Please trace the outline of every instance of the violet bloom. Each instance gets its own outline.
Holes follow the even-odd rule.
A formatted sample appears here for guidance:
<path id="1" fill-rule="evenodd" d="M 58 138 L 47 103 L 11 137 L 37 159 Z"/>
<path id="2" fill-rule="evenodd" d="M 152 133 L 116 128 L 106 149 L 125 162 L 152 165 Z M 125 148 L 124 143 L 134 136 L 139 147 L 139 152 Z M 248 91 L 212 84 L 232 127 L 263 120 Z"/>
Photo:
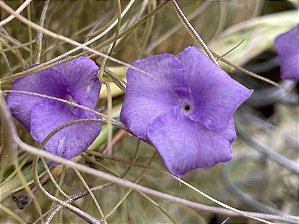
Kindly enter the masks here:
<path id="1" fill-rule="evenodd" d="M 287 32 L 282 34 L 277 37 L 276 36 L 275 42 L 274 40 L 276 46 L 279 58 L 281 71 L 281 77 L 284 79 L 288 79 L 295 80 L 299 81 L 299 25 L 297 25 L 297 26 Z"/>
<path id="2" fill-rule="evenodd" d="M 19 90 L 38 93 L 63 99 L 68 100 L 87 107 L 91 109 L 96 109 L 96 105 L 100 92 L 101 84 L 97 77 L 98 67 L 90 58 L 81 57 L 43 71 L 18 79 L 13 83 L 12 90 Z M 96 115 L 79 108 L 53 100 L 41 97 L 18 93 L 8 93 L 7 102 L 13 116 L 25 126 L 30 132 L 32 136 L 36 141 L 41 143 L 46 137 L 50 133 L 55 129 L 68 122 L 80 119 L 95 119 Z M 48 141 L 45 147 L 51 153 L 70 159 L 79 155 L 91 144 L 98 135 L 101 127 L 101 123 L 92 123 L 80 123 L 67 127 L 56 134 Z"/>
<path id="3" fill-rule="evenodd" d="M 234 80 L 211 61 L 208 57 L 195 47 L 188 47 L 177 56 L 169 54 L 164 54 L 150 57 L 137 61 L 132 64 L 137 69 L 129 68 L 127 72 L 127 89 L 120 117 L 121 121 L 135 134 L 140 138 L 153 144 L 159 152 L 169 170 L 176 175 L 180 176 L 196 168 L 208 168 L 218 163 L 231 160 L 232 156 L 231 144 L 236 138 L 233 119 L 233 115 L 236 109 L 250 96 L 252 92 Z"/>

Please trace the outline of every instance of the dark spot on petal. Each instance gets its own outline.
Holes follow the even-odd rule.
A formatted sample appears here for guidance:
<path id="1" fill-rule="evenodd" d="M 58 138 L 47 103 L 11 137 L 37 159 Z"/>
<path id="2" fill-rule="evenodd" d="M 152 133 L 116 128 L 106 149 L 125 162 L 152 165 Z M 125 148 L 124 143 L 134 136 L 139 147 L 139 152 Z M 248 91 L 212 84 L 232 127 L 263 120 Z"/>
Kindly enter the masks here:
<path id="1" fill-rule="evenodd" d="M 189 111 L 191 109 L 190 105 L 185 105 L 184 109 L 185 111 Z"/>

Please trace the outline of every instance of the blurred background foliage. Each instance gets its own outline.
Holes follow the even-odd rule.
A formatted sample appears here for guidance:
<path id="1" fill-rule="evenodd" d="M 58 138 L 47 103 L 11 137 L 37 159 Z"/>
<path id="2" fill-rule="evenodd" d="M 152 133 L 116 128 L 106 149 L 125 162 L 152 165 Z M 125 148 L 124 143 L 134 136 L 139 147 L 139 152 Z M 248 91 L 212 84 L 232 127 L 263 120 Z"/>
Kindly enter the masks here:
<path id="1" fill-rule="evenodd" d="M 298 164 L 298 97 L 286 93 L 275 87 L 241 73 L 222 63 L 222 67 L 236 79 L 245 85 L 256 90 L 251 99 L 236 113 L 236 125 L 239 139 L 233 145 L 234 158 L 231 162 L 218 165 L 208 170 L 198 169 L 181 178 L 190 184 L 217 199 L 238 209 L 276 214 L 289 214 L 298 215 L 298 174 L 278 161 L 286 159 L 287 163 Z M 279 66 L 273 40 L 279 34 L 288 30 L 298 22 L 297 1 L 232 0 L 212 1 L 181 0 L 177 2 L 189 20 L 211 49 L 221 55 L 238 46 L 224 57 L 229 61 L 277 82 L 294 92 L 298 88 L 296 83 L 280 81 Z M 120 206 L 106 219 L 107 223 L 221 223 L 228 217 L 200 211 L 153 197 L 156 202 L 168 212 L 167 216 L 147 198 L 134 190 L 124 199 L 127 189 L 114 184 L 94 193 L 104 214 L 108 214 L 115 205 L 121 201 Z M 93 48 L 116 35 L 115 27 L 109 29 L 112 23 L 117 20 L 117 3 L 112 0 L 51 0 L 46 15 L 44 27 L 57 33 L 83 43 L 98 35 L 104 35 L 89 46 Z M 32 173 L 32 156 L 20 150 L 12 150 L 5 137 L 6 131 L 0 123 L 0 204 L 0 223 L 13 223 L 18 222 L 4 209 L 4 206 L 27 223 L 33 223 L 39 216 L 36 204 L 30 199 L 14 166 L 18 157 L 18 165 L 36 198 L 43 214 L 51 208 L 52 202 L 41 192 L 35 186 Z M 159 12 L 118 41 L 110 56 L 128 63 L 147 56 L 166 52 L 176 54 L 189 45 L 196 45 L 177 16 L 171 4 L 167 4 Z M 38 32 L 14 18 L 12 21 L 0 28 L 0 79 L 24 70 L 35 61 Z M 103 152 L 107 147 L 109 129 L 106 124 L 100 136 L 83 156 L 75 159 L 76 161 L 116 175 L 124 172 L 128 165 L 123 161 L 132 161 L 135 155 L 137 139 L 113 127 L 112 149 L 112 159 L 95 157 L 92 151 Z M 145 173 L 139 184 L 193 201 L 211 205 L 215 204 L 161 171 L 149 168 Z M 121 0 L 122 11 L 133 2 L 131 7 L 121 20 L 120 32 L 125 30 L 163 2 L 158 0 L 133 1 Z M 61 187 L 69 196 L 86 189 L 72 168 L 50 168 Z M 41 63 L 46 62 L 74 48 L 74 46 L 51 37 L 44 35 L 42 44 Z M 39 24 L 45 1 L 34 0 L 20 14 L 35 23 Z M 99 212 L 90 196 L 86 196 L 72 203 L 96 218 L 100 218 Z M 63 209 L 53 217 L 52 223 L 82 223 L 82 219 L 67 209 Z M 154 152 L 154 148 L 142 141 L 135 164 L 146 164 Z M 117 118 L 121 107 L 123 93 L 115 84 L 111 83 L 113 100 L 113 116 Z M 118 77 L 125 80 L 125 67 L 108 60 L 107 67 Z M 32 145 L 38 146 L 23 127 L 16 122 L 18 133 L 22 140 Z M 103 85 L 98 107 L 100 111 L 107 113 L 107 91 Z M 81 174 L 90 187 L 98 186 L 107 182 L 89 175 Z M 61 198 L 49 177 L 45 176 L 42 181 L 47 191 Z M 143 169 L 134 165 L 126 175 L 126 179 L 134 181 Z M 255 223 L 251 219 L 230 217 L 225 223 Z M 150 166 L 160 169 L 166 169 L 159 155 Z M 19 7 L 24 1 L 11 0 L 4 2 L 14 9 Z M 0 9 L 1 21 L 10 15 L 5 10 Z M 1 89 L 9 89 L 12 82 L 1 83 Z M 103 63 L 103 58 L 96 56 L 91 57 L 99 64 Z M 109 47 L 102 47 L 99 51 L 109 53 Z M 276 160 L 272 158 L 273 153 L 279 153 L 280 157 Z M 39 168 L 42 173 L 44 169 L 40 162 Z"/>

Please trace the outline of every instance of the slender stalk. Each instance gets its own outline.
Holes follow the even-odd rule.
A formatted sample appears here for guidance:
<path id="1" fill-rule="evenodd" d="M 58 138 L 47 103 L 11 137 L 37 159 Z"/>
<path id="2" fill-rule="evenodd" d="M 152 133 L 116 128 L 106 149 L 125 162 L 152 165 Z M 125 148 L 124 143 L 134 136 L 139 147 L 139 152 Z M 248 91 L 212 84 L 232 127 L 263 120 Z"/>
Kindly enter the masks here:
<path id="1" fill-rule="evenodd" d="M 7 213 L 9 216 L 13 218 L 17 221 L 22 224 L 23 224 L 27 223 L 19 216 L 11 210 L 0 203 L 0 209 Z"/>
<path id="2" fill-rule="evenodd" d="M 39 31 L 37 37 L 37 43 L 36 58 L 35 62 L 38 64 L 40 63 L 40 59 L 42 50 L 42 48 L 43 32 Z M 42 27 L 44 27 L 44 25 L 46 17 L 47 10 L 50 2 L 50 0 L 46 0 L 44 4 L 40 20 L 39 25 Z"/>
<path id="3" fill-rule="evenodd" d="M 54 201 L 59 204 L 63 206 L 79 216 L 80 217 L 87 222 L 93 224 L 100 224 L 100 222 L 98 220 L 91 216 L 87 213 L 74 206 L 71 205 L 55 197 L 46 191 L 43 187 L 38 177 L 37 167 L 37 163 L 39 158 L 38 156 L 33 162 L 34 176 L 35 183 L 40 191 L 47 196 L 50 200 Z"/>
<path id="4" fill-rule="evenodd" d="M 28 26 L 28 32 L 29 42 L 32 42 L 33 38 L 32 40 L 32 30 L 31 26 L 27 24 Z M 31 23 L 31 15 L 30 2 L 27 8 L 28 19 Z M 32 52 L 32 48 L 33 50 L 32 44 L 29 45 L 30 49 L 30 53 L 29 51 L 30 55 L 30 64 L 32 64 L 33 59 Z"/>
<path id="5" fill-rule="evenodd" d="M 102 218 L 104 217 L 103 211 L 102 210 L 95 196 L 86 182 L 83 177 L 77 169 L 74 169 L 77 175 L 87 190 L 89 194 L 92 198 Z M 107 224 L 106 219 L 103 219 L 103 223 L 106 224 Z"/>
<path id="6" fill-rule="evenodd" d="M 130 188 L 121 199 L 117 203 L 108 214 L 106 214 L 104 218 L 100 219 L 102 220 L 106 219 L 113 214 L 116 210 L 123 202 L 129 195 L 132 191 L 135 188 Z M 149 167 L 154 160 L 157 155 L 157 151 L 155 151 L 155 152 L 150 159 L 146 165 L 146 167 L 143 169 L 134 182 L 136 184 L 142 179 L 144 175 L 147 170 L 147 167 Z M 137 144 L 139 149 L 139 141 Z"/>
<path id="7" fill-rule="evenodd" d="M 29 5 L 32 0 L 26 0 L 16 11 L 17 14 L 19 14 Z M 15 18 L 15 16 L 13 15 L 8 16 L 6 19 L 5 19 L 0 22 L 0 27 L 5 25 Z"/>
<path id="8" fill-rule="evenodd" d="M 193 27 L 184 14 L 177 3 L 176 0 L 169 0 L 172 2 L 176 12 L 179 18 L 185 26 L 187 30 L 190 34 L 202 47 L 211 60 L 217 65 L 219 66 L 215 58 L 208 47 L 207 46 L 203 40 Z"/>
<path id="9" fill-rule="evenodd" d="M 111 123 L 112 115 L 112 98 L 110 85 L 107 81 L 106 85 L 107 95 L 107 103 L 108 125 L 108 133 L 107 146 L 105 150 L 108 155 L 111 155 L 112 153 L 112 134 L 113 136 L 112 129 L 112 121 Z"/>

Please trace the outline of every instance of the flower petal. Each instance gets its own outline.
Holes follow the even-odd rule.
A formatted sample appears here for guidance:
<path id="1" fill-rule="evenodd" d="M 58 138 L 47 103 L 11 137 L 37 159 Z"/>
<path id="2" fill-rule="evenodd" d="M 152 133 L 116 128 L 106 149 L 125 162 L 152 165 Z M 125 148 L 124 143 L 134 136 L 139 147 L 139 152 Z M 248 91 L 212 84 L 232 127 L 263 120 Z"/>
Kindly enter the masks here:
<path id="1" fill-rule="evenodd" d="M 80 57 L 65 63 L 61 64 L 56 67 L 64 76 L 67 81 L 68 86 L 68 90 L 73 98 L 77 103 L 88 107 L 93 109 L 97 103 L 100 91 L 101 84 L 97 76 L 98 70 L 99 72 L 99 68 L 94 61 L 86 57 Z"/>
<path id="2" fill-rule="evenodd" d="M 185 68 L 175 56 L 168 54 L 161 54 L 163 55 L 154 56 L 134 62 L 132 66 L 145 72 L 130 67 L 127 72 L 127 83 L 126 94 L 121 112 L 120 119 L 127 127 L 139 137 L 145 140 L 148 140 L 146 133 L 147 125 L 160 114 L 172 109 L 174 106 L 178 105 L 180 100 L 191 97 L 190 89 L 185 79 Z"/>
<path id="3" fill-rule="evenodd" d="M 225 129 L 232 118 L 235 111 L 247 98 L 251 95 L 252 91 L 243 86 L 234 80 L 226 73 L 212 62 L 208 57 L 195 47 L 188 47 L 177 56 L 188 69 L 186 78 L 190 85 L 194 103 L 193 113 L 190 113 L 189 118 L 202 124 L 212 130 L 220 131 Z"/>
<path id="4" fill-rule="evenodd" d="M 46 143 L 46 147 L 47 151 L 65 158 L 70 159 L 79 155 L 86 150 L 89 145 L 93 142 L 98 135 L 100 131 L 101 125 L 100 123 L 78 123 L 63 129 L 57 133 Z M 31 129 L 30 131 L 33 138 L 37 141 L 41 143 L 47 136 L 50 133 L 55 129 L 68 122 L 76 120 L 83 118 L 95 118 L 95 115 L 89 112 L 81 112 L 82 117 L 78 117 L 73 114 L 68 105 L 50 100 L 44 100 L 44 101 L 34 106 L 32 110 L 31 117 Z"/>
<path id="5" fill-rule="evenodd" d="M 50 68 L 52 69 L 45 70 L 38 73 L 34 74 L 15 80 L 12 87 L 12 90 L 19 90 L 38 93 L 58 97 L 63 97 L 66 93 L 65 88 L 66 90 L 65 80 L 62 74 L 55 68 Z M 7 104 L 11 111 L 13 116 L 19 121 L 28 129 L 30 129 L 30 116 L 32 107 L 36 104 L 44 100 L 44 98 L 33 96 L 27 94 L 17 93 L 9 93 L 7 97 Z"/>
<path id="6" fill-rule="evenodd" d="M 288 79 L 295 80 L 299 81 L 299 25 L 298 25 L 286 33 L 280 35 L 275 39 L 275 43 L 278 53 L 280 63 L 281 71 L 281 77 L 284 79 Z"/>
<path id="7" fill-rule="evenodd" d="M 229 121 L 229 126 L 223 132 L 215 132 L 208 129 L 199 123 L 195 122 L 184 116 L 184 114 L 180 107 L 175 107 L 175 108 L 160 116 L 153 121 L 149 126 L 147 130 L 147 133 L 150 140 L 157 149 L 162 157 L 166 165 L 171 172 L 177 176 L 181 176 L 196 168 L 206 168 L 211 167 L 220 162 L 230 161 L 232 157 L 231 147 L 231 143 L 236 137 L 232 120 Z"/>

